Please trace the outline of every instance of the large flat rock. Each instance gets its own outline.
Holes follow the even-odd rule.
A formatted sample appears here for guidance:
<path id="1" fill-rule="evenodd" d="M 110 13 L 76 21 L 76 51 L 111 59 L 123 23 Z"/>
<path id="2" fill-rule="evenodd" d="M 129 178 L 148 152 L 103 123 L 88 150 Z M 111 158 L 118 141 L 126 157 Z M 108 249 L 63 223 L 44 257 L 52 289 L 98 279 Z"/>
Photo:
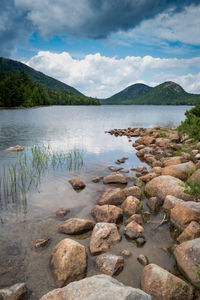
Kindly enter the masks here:
<path id="1" fill-rule="evenodd" d="M 43 296 L 40 300 L 150 300 L 153 298 L 141 290 L 126 286 L 121 283 L 115 279 L 107 275 L 97 275 L 85 279 L 68 284 L 67 286 L 61 289 L 56 289 Z"/>
<path id="2" fill-rule="evenodd" d="M 171 300 L 175 299 L 184 300 L 193 300 L 193 288 L 188 284 L 186 282 L 170 273 L 166 270 L 155 264 L 149 264 L 144 267 L 141 278 L 141 286 L 143 290 L 147 293 L 151 295 L 153 300 Z"/>
<path id="3" fill-rule="evenodd" d="M 174 254 L 178 264 L 180 270 L 191 283 L 199 288 L 200 288 L 200 278 L 196 275 L 197 271 L 197 268 L 195 267 L 196 263 L 200 265 L 200 238 L 184 242 L 175 248 Z"/>
<path id="4" fill-rule="evenodd" d="M 154 197 L 155 196 L 160 198 L 160 199 L 164 201 L 167 195 L 171 195 L 183 200 L 188 201 L 195 201 L 194 197 L 185 193 L 184 192 L 185 188 L 182 186 L 180 186 L 184 183 L 179 179 L 172 176 L 166 175 L 162 175 L 160 176 L 155 178 L 146 184 L 145 189 L 146 194 L 150 197 Z"/>

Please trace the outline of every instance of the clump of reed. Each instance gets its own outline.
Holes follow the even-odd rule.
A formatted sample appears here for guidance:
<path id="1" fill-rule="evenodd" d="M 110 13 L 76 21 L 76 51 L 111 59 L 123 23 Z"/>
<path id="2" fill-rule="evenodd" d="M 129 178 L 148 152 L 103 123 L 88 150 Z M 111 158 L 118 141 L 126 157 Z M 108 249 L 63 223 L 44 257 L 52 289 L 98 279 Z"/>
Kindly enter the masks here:
<path id="1" fill-rule="evenodd" d="M 83 156 L 85 154 L 77 149 L 65 152 L 56 152 L 51 149 L 50 146 L 40 146 L 36 145 L 29 150 L 22 153 L 17 153 L 16 161 L 12 164 L 8 166 L 4 166 L 0 173 L 0 199 L 1 205 L 6 206 L 10 202 L 26 202 L 27 198 L 27 194 L 31 188 L 37 188 L 39 183 L 41 182 L 41 178 L 48 169 L 52 168 L 54 169 L 60 167 L 64 168 L 67 170 L 77 170 L 81 169 L 84 165 Z"/>

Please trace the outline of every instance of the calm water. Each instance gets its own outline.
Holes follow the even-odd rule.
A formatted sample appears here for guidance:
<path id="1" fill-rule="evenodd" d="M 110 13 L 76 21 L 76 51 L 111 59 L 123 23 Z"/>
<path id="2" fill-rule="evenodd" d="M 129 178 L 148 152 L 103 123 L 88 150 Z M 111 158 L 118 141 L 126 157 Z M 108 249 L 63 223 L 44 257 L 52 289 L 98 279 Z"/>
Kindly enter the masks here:
<path id="1" fill-rule="evenodd" d="M 19 144 L 25 147 L 25 151 L 30 155 L 30 149 L 35 145 L 46 146 L 58 153 L 81 153 L 81 163 L 62 164 L 47 168 L 42 174 L 37 187 L 33 186 L 28 190 L 26 196 L 21 198 L 0 197 L 0 288 L 18 282 L 26 282 L 30 292 L 29 299 L 39 299 L 42 295 L 55 287 L 49 268 L 49 258 L 53 248 L 59 241 L 67 236 L 57 232 L 57 228 L 62 221 L 72 216 L 87 218 L 91 218 L 90 212 L 99 196 L 100 191 L 106 188 L 102 183 L 92 183 L 91 179 L 96 176 L 109 174 L 108 165 L 114 165 L 116 159 L 126 156 L 130 159 L 122 166 L 129 168 L 143 165 L 135 155 L 135 151 L 126 137 L 115 137 L 105 133 L 105 131 L 114 128 L 141 127 L 151 127 L 155 125 L 168 126 L 178 125 L 184 118 L 185 111 L 191 107 L 183 106 L 115 106 L 85 107 L 74 106 L 64 107 L 59 106 L 33 109 L 13 110 L 0 110 L 0 173 L 2 179 L 4 170 L 16 164 L 17 154 L 3 152 L 5 148 Z M 154 224 L 144 224 L 147 243 L 141 248 L 137 248 L 133 242 L 127 241 L 123 234 L 123 223 L 119 227 L 122 237 L 121 243 L 113 247 L 110 252 L 118 254 L 123 249 L 130 249 L 133 254 L 130 258 L 126 259 L 124 269 L 117 277 L 121 282 L 134 287 L 139 287 L 142 267 L 137 261 L 137 256 L 142 253 L 148 256 L 150 261 L 156 263 L 169 270 L 173 271 L 174 262 L 172 257 L 162 249 L 169 247 L 172 241 L 167 229 L 168 224 L 156 229 Z M 87 186 L 82 192 L 76 194 L 67 181 L 74 176 L 79 176 L 84 180 Z M 34 239 L 47 237 L 51 239 L 49 246 L 44 249 L 37 251 L 32 248 L 31 244 Z M 55 218 L 54 211 L 60 208 L 71 208 L 71 213 L 62 220 Z M 95 258 L 89 255 L 87 276 L 99 273 L 95 268 Z M 90 234 L 74 237 L 88 248 Z M 163 211 L 156 216 L 150 218 L 161 220 L 163 216 Z M 128 175 L 134 175 L 133 171 Z"/>

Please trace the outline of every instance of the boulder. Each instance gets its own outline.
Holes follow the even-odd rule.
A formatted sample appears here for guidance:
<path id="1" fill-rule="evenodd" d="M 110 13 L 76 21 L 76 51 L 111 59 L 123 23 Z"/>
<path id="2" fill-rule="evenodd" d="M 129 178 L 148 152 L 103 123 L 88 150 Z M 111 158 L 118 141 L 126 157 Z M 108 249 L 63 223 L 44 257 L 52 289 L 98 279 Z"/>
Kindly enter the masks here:
<path id="1" fill-rule="evenodd" d="M 72 186 L 74 190 L 80 190 L 84 188 L 85 188 L 85 184 L 80 178 L 76 177 L 72 178 L 74 179 L 69 180 L 69 182 Z"/>
<path id="2" fill-rule="evenodd" d="M 6 152 L 17 152 L 22 151 L 25 149 L 21 146 L 19 145 L 15 145 L 17 146 L 10 147 L 4 150 Z"/>
<path id="3" fill-rule="evenodd" d="M 177 239 L 177 241 L 181 243 L 186 241 L 189 240 L 195 239 L 200 237 L 200 224 L 195 221 L 192 221 L 179 236 Z"/>
<path id="4" fill-rule="evenodd" d="M 27 289 L 25 283 L 18 283 L 14 285 L 1 289 L 0 290 L 0 299 L 5 300 L 25 300 L 27 295 Z"/>
<path id="5" fill-rule="evenodd" d="M 71 235 L 77 234 L 81 234 L 89 231 L 93 229 L 95 225 L 94 221 L 82 219 L 76 218 L 72 218 L 67 220 L 59 226 L 58 231 L 59 229 L 59 232 Z"/>
<path id="6" fill-rule="evenodd" d="M 187 202 L 182 202 L 178 204 L 173 208 L 171 210 L 170 218 L 171 222 L 175 225 L 175 227 L 179 228 L 180 230 L 184 230 L 191 221 L 194 221 L 199 222 L 200 218 L 200 203 L 192 202 L 193 201 L 189 201 Z"/>
<path id="7" fill-rule="evenodd" d="M 130 287 L 125 286 L 120 282 L 113 278 L 107 275 L 101 274 L 103 275 L 97 275 L 90 277 L 84 279 L 79 281 L 73 282 L 69 284 L 65 287 L 61 289 L 56 289 L 52 291 L 43 296 L 40 300 L 112 300 L 110 299 L 119 300 L 151 300 L 151 297 L 141 290 Z"/>
<path id="8" fill-rule="evenodd" d="M 173 133 L 175 134 L 170 134 L 169 138 L 171 142 L 179 142 L 180 138 L 178 134 L 179 133 Z"/>
<path id="9" fill-rule="evenodd" d="M 58 243 L 53 252 L 50 260 L 50 264 L 56 283 L 60 288 L 67 284 L 75 280 L 81 279 L 85 277 L 87 266 L 87 256 L 85 247 L 79 243 L 73 240 L 69 239 L 63 239 Z"/>
<path id="10" fill-rule="evenodd" d="M 128 196 L 124 201 L 121 206 L 122 209 L 125 215 L 130 217 L 132 215 L 139 211 L 141 208 L 141 204 L 140 200 L 135 197 L 131 196 Z"/>
<path id="11" fill-rule="evenodd" d="M 101 272 L 108 275 L 112 276 L 120 272 L 123 268 L 124 264 L 124 260 L 122 256 L 119 256 L 111 254 L 106 253 L 99 255 L 96 259 L 96 265 Z"/>
<path id="12" fill-rule="evenodd" d="M 137 144 L 141 144 L 146 145 L 153 144 L 155 142 L 155 138 L 151 136 L 144 136 L 140 138 L 135 141 Z"/>
<path id="13" fill-rule="evenodd" d="M 125 228 L 124 231 L 125 235 L 131 239 L 138 239 L 136 238 L 141 237 L 144 231 L 144 228 L 140 225 L 134 221 L 130 222 Z"/>
<path id="14" fill-rule="evenodd" d="M 200 186 L 200 169 L 198 169 L 198 170 L 194 172 L 190 178 L 187 180 L 190 182 L 194 182 L 198 185 Z"/>
<path id="15" fill-rule="evenodd" d="M 162 200 L 161 200 L 157 197 L 149 197 L 151 198 L 147 199 L 147 205 L 153 213 L 157 211 L 158 211 L 159 207 L 162 205 Z"/>
<path id="16" fill-rule="evenodd" d="M 104 252 L 108 251 L 111 246 L 117 243 L 121 240 L 121 236 L 118 231 L 116 224 L 110 223 L 100 222 L 102 223 L 97 223 L 94 228 L 92 234 L 90 241 L 90 246 L 89 246 L 91 254 L 95 255 Z"/>
<path id="17" fill-rule="evenodd" d="M 161 167 L 157 166 L 158 167 L 154 167 L 151 169 L 151 173 L 154 173 L 158 175 L 161 175 L 162 169 Z"/>
<path id="18" fill-rule="evenodd" d="M 159 175 L 153 172 L 151 172 L 143 176 L 140 176 L 139 179 L 146 183 L 150 181 L 154 178 L 158 177 Z"/>
<path id="19" fill-rule="evenodd" d="M 177 165 L 183 163 L 184 158 L 181 156 L 176 156 L 174 157 L 170 157 L 162 159 L 163 164 L 165 167 L 168 166 L 173 165 Z"/>
<path id="20" fill-rule="evenodd" d="M 144 291 L 152 296 L 152 299 L 157 300 L 171 300 L 175 299 L 184 300 L 192 300 L 193 298 L 193 288 L 188 284 L 186 282 L 170 273 L 166 270 L 162 268 L 155 264 L 147 264 L 149 265 L 145 266 L 142 272 L 141 281 L 141 286 Z"/>
<path id="21" fill-rule="evenodd" d="M 142 195 L 141 189 L 137 186 L 130 186 L 132 187 L 128 187 L 123 189 L 123 194 L 126 196 L 124 197 L 132 196 L 136 197 L 140 199 Z"/>
<path id="22" fill-rule="evenodd" d="M 137 259 L 140 263 L 140 264 L 144 265 L 144 266 L 149 264 L 149 260 L 148 259 L 145 255 L 141 254 L 137 257 Z"/>
<path id="23" fill-rule="evenodd" d="M 192 240 L 181 243 L 180 245 L 175 248 L 174 254 L 178 265 L 180 270 L 193 285 L 199 288 L 200 288 L 200 278 L 196 275 L 197 271 L 196 265 L 198 264 L 199 266 L 200 262 L 200 237 L 196 239 Z"/>
<path id="24" fill-rule="evenodd" d="M 170 139 L 164 138 L 157 138 L 155 142 L 157 146 L 161 147 L 165 147 L 166 146 L 170 143 Z"/>
<path id="25" fill-rule="evenodd" d="M 98 200 L 97 203 L 100 205 L 107 205 L 105 204 L 114 205 L 120 205 L 124 200 L 126 196 L 124 195 L 124 191 L 119 188 L 115 188 L 117 189 L 106 189 L 102 194 Z"/>
<path id="26" fill-rule="evenodd" d="M 167 175 L 162 175 L 160 176 L 155 178 L 146 184 L 145 189 L 146 194 L 150 197 L 154 197 L 155 196 L 159 198 L 163 201 L 164 201 L 167 195 L 171 195 L 186 201 L 194 201 L 195 199 L 194 197 L 185 193 L 184 192 L 185 188 L 180 185 L 184 184 L 180 179 Z"/>
<path id="27" fill-rule="evenodd" d="M 168 210 L 170 210 L 178 204 L 182 202 L 183 202 L 183 200 L 178 198 L 171 195 L 167 195 L 165 198 L 163 206 L 163 209 Z"/>
<path id="28" fill-rule="evenodd" d="M 108 175 L 103 178 L 103 183 L 106 184 L 118 183 L 123 184 L 127 184 L 128 181 L 126 177 L 122 174 L 115 172 L 112 173 Z"/>
<path id="29" fill-rule="evenodd" d="M 91 214 L 97 223 L 98 222 L 116 223 L 118 222 L 122 219 L 123 215 L 123 213 L 122 209 L 113 205 L 105 205 L 99 206 L 97 205 L 92 209 Z"/>
<path id="30" fill-rule="evenodd" d="M 169 175 L 173 176 L 182 180 L 186 180 L 191 173 L 195 171 L 196 167 L 194 163 L 190 161 L 191 162 L 188 162 L 180 164 L 167 166 L 168 167 L 163 168 L 162 173 L 162 175 Z"/>
<path id="31" fill-rule="evenodd" d="M 125 223 L 126 225 L 133 221 L 134 221 L 139 224 L 143 224 L 143 219 L 141 215 L 139 214 L 134 214 L 128 218 Z"/>

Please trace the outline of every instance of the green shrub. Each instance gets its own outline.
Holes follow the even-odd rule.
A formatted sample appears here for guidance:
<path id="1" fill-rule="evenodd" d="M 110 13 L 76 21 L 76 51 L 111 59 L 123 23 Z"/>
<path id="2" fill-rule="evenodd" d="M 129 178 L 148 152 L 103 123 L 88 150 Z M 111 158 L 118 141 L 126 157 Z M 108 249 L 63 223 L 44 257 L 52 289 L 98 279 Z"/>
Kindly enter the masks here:
<path id="1" fill-rule="evenodd" d="M 181 124 L 178 128 L 179 135 L 183 135 L 185 133 L 189 135 L 189 137 L 193 138 L 196 140 L 200 140 L 200 103 L 193 108 L 185 113 L 186 117 L 185 121 L 181 122 Z"/>

